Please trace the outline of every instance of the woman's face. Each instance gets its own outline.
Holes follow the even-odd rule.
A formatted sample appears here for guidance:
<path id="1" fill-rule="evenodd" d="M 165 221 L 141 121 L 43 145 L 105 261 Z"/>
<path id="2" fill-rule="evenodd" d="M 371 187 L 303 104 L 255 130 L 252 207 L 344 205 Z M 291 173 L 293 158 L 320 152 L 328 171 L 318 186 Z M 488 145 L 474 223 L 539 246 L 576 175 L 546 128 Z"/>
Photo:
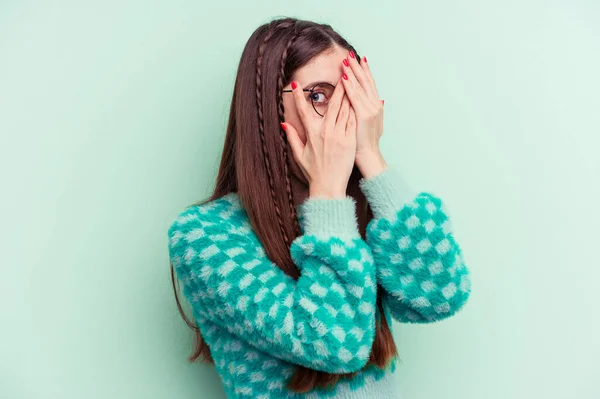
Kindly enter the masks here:
<path id="1" fill-rule="evenodd" d="M 347 57 L 348 51 L 337 45 L 333 49 L 315 57 L 307 64 L 297 70 L 291 81 L 297 82 L 302 89 L 307 89 L 312 87 L 316 82 L 326 82 L 335 86 L 340 79 L 343 73 L 342 60 Z M 286 123 L 290 123 L 297 131 L 302 142 L 306 144 L 306 134 L 295 105 L 294 98 L 292 93 L 284 93 L 283 98 L 284 110 L 285 108 L 284 118 Z M 310 92 L 305 92 L 305 96 L 309 109 L 313 111 L 312 117 L 321 118 L 321 116 L 314 111 L 310 98 Z M 291 83 L 283 89 L 291 89 Z"/>

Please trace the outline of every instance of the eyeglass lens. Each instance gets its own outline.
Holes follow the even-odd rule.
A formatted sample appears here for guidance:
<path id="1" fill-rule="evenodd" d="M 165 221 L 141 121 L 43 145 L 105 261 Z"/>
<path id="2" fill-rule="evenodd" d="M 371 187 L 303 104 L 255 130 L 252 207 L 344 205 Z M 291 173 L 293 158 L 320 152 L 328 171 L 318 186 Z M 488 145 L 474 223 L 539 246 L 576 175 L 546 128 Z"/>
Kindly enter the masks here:
<path id="1" fill-rule="evenodd" d="M 329 101 L 336 87 L 327 83 L 323 83 L 314 86 L 311 91 L 310 96 L 312 104 L 315 110 L 320 116 L 324 116 L 326 112 Z"/>

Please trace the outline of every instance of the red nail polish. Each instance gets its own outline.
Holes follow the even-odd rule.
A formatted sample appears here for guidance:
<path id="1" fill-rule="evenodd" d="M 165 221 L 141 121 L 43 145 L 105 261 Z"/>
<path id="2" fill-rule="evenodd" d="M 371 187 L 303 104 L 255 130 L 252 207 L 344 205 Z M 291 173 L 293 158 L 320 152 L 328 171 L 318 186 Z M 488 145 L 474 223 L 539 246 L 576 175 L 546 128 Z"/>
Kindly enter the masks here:
<path id="1" fill-rule="evenodd" d="M 383 106 L 384 104 L 384 100 L 381 100 L 382 104 Z"/>
<path id="2" fill-rule="evenodd" d="M 281 126 L 284 131 L 286 131 L 286 125 L 284 123 L 280 123 Z"/>
<path id="3" fill-rule="evenodd" d="M 297 85 L 295 81 L 294 81 L 291 83 L 292 89 L 296 89 Z"/>
<path id="4" fill-rule="evenodd" d="M 345 73 L 343 73 L 342 77 L 344 78 L 342 79 L 348 80 L 348 75 Z"/>
<path id="5" fill-rule="evenodd" d="M 349 53 L 352 58 L 355 58 L 354 52 L 352 51 L 349 52 Z"/>
<path id="6" fill-rule="evenodd" d="M 345 66 L 349 66 L 349 63 L 347 59 L 345 59 L 344 58 L 343 63 Z"/>
<path id="7" fill-rule="evenodd" d="M 367 62 L 366 56 L 363 56 L 363 61 L 366 62 Z"/>

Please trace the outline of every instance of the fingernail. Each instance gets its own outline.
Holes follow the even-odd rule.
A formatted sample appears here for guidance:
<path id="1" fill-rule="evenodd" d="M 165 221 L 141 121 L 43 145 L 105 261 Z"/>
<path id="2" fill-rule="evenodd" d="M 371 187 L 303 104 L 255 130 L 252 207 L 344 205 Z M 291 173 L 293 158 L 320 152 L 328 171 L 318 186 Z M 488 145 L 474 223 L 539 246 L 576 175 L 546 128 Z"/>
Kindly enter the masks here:
<path id="1" fill-rule="evenodd" d="M 384 100 L 381 100 L 382 104 L 383 106 L 384 104 Z"/>
<path id="2" fill-rule="evenodd" d="M 349 54 L 352 58 L 355 58 L 354 52 L 352 51 L 350 51 Z"/>
<path id="3" fill-rule="evenodd" d="M 363 61 L 366 62 L 367 62 L 366 56 L 363 56 Z"/>
<path id="4" fill-rule="evenodd" d="M 344 58 L 343 63 L 345 66 L 349 66 L 349 63 L 347 59 L 345 59 Z"/>
<path id="5" fill-rule="evenodd" d="M 348 75 L 345 73 L 343 73 L 342 77 L 344 78 L 342 79 L 348 80 Z"/>
<path id="6" fill-rule="evenodd" d="M 286 131 L 286 127 L 285 123 L 280 123 L 281 126 L 284 131 Z"/>
<path id="7" fill-rule="evenodd" d="M 291 84 L 292 88 L 292 89 L 296 89 L 297 85 L 298 84 L 294 81 L 293 80 Z"/>

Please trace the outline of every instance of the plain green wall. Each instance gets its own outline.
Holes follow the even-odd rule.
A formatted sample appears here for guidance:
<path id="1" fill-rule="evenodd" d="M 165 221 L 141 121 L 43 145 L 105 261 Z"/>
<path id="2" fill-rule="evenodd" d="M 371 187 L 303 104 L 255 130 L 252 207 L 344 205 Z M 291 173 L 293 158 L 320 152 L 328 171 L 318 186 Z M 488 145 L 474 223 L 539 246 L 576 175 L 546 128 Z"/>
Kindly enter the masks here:
<path id="1" fill-rule="evenodd" d="M 402 363 L 395 377 L 405 399 L 600 398 L 598 357 L 600 256 L 598 250 L 600 218 L 600 7 L 598 1 L 433 1 L 425 2 L 257 1 L 233 2 L 155 1 L 0 1 L 0 133 L 2 249 L 0 360 L 0 398 L 220 398 L 223 391 L 213 368 L 185 362 L 191 347 L 191 334 L 177 313 L 169 279 L 166 230 L 175 213 L 209 193 L 218 164 L 235 70 L 244 44 L 256 26 L 276 16 L 296 16 L 330 23 L 368 57 L 386 107 L 383 151 L 388 161 L 398 167 L 415 188 L 438 193 L 447 203 L 473 279 L 473 294 L 465 309 L 451 320 L 420 326 L 395 324 Z"/>

